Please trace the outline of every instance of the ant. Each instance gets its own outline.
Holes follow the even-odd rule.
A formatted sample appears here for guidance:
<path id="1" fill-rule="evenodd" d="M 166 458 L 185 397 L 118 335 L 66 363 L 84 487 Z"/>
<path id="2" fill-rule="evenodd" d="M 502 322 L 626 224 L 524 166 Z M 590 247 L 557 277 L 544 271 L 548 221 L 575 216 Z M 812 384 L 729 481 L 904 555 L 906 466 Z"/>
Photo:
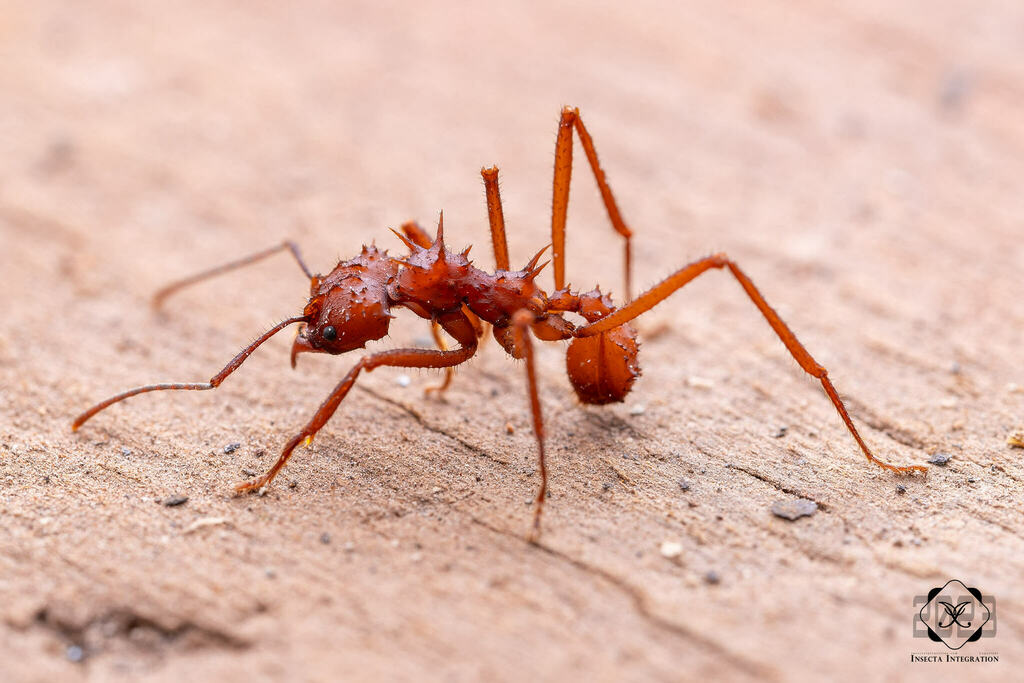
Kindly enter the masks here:
<path id="1" fill-rule="evenodd" d="M 628 300 L 632 279 L 631 231 L 625 224 L 577 108 L 565 107 L 561 113 L 556 143 L 553 186 L 552 232 L 554 291 L 549 296 L 534 281 L 548 262 L 538 264 L 546 245 L 521 269 L 511 271 L 496 167 L 482 169 L 496 268 L 494 274 L 478 269 L 468 260 L 469 248 L 457 254 L 445 248 L 442 212 L 434 239 L 413 221 L 402 225 L 402 233 L 392 230 L 410 252 L 397 258 L 373 246 L 364 246 L 357 257 L 339 263 L 326 275 L 313 275 L 294 243 L 289 241 L 239 260 L 197 274 L 162 288 L 153 299 L 156 307 L 181 288 L 288 250 L 310 281 L 310 297 L 301 315 L 290 317 L 263 333 L 207 382 L 150 384 L 125 391 L 93 406 L 73 420 L 74 431 L 97 413 L 136 394 L 162 390 L 206 390 L 216 388 L 263 343 L 290 324 L 300 324 L 290 353 L 293 368 L 298 354 L 306 352 L 341 354 L 364 347 L 367 342 L 386 337 L 394 309 L 404 308 L 429 321 L 438 349 L 401 348 L 364 355 L 342 379 L 304 427 L 287 442 L 275 463 L 265 474 L 234 486 L 237 492 L 259 491 L 275 478 L 299 444 L 306 446 L 333 415 L 361 374 L 382 366 L 445 369 L 444 383 L 427 391 L 443 392 L 450 384 L 453 368 L 475 356 L 487 322 L 495 339 L 513 358 L 524 359 L 533 427 L 538 449 L 540 485 L 535 501 L 531 540 L 538 539 L 547 488 L 544 424 L 538 394 L 532 336 L 542 341 L 570 340 L 567 351 L 567 374 L 578 398 L 587 405 L 622 402 L 639 376 L 637 332 L 629 323 L 705 272 L 715 269 L 731 273 L 803 370 L 818 381 L 867 459 L 886 470 L 902 473 L 927 470 L 922 466 L 894 466 L 876 458 L 860 435 L 824 368 L 817 363 L 748 277 L 725 253 L 715 253 L 684 266 L 639 296 L 618 307 L 598 288 L 582 294 L 565 285 L 565 236 L 575 130 L 594 176 L 612 226 L 624 239 L 625 292 Z M 564 312 L 581 315 L 586 324 L 577 325 L 563 317 Z M 442 329 L 459 344 L 450 351 L 441 334 Z"/>

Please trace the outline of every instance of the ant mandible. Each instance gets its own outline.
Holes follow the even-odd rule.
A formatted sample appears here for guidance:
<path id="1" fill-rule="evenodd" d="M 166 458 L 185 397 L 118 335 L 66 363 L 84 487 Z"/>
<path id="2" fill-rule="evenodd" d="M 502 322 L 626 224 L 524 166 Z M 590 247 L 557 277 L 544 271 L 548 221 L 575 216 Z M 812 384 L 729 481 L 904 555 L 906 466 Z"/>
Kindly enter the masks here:
<path id="1" fill-rule="evenodd" d="M 631 231 L 625 224 L 597 158 L 594 144 L 576 108 L 564 107 L 561 113 L 556 144 L 553 186 L 552 252 L 555 291 L 548 296 L 534 281 L 546 263 L 537 265 L 546 246 L 521 269 L 511 271 L 496 167 L 482 169 L 496 268 L 493 275 L 477 268 L 468 260 L 469 247 L 460 253 L 448 252 L 444 242 L 442 213 L 433 241 L 414 221 L 402 225 L 403 233 L 392 230 L 410 251 L 398 259 L 373 246 L 363 246 L 360 255 L 338 264 L 328 275 L 312 275 L 295 244 L 289 241 L 267 250 L 175 282 L 156 293 L 154 306 L 185 286 L 255 262 L 288 249 L 310 281 L 310 298 L 301 315 L 288 318 L 262 334 L 207 382 L 151 384 L 120 393 L 88 409 L 72 422 L 75 431 L 95 414 L 133 395 L 160 390 L 204 390 L 216 388 L 270 337 L 291 324 L 301 324 L 291 350 L 291 366 L 300 352 L 342 354 L 386 336 L 394 308 L 403 307 L 430 321 L 438 350 L 414 348 L 388 350 L 363 356 L 334 389 L 301 431 L 288 441 L 275 463 L 264 475 L 235 486 L 237 492 L 257 491 L 271 482 L 299 444 L 306 445 L 329 420 L 364 370 L 369 372 L 381 366 L 446 369 L 445 382 L 427 391 L 445 391 L 455 367 L 474 357 L 484 332 L 483 322 L 491 324 L 494 338 L 513 358 L 524 359 L 534 434 L 538 445 L 540 487 L 535 500 L 532 539 L 538 539 L 547 486 L 543 419 L 538 394 L 531 334 L 541 341 L 571 340 L 567 352 L 567 374 L 582 403 L 603 404 L 623 401 L 640 373 L 636 332 L 629 323 L 700 275 L 712 269 L 729 270 L 803 370 L 818 380 L 867 460 L 899 474 L 927 470 L 922 466 L 893 466 L 875 457 L 858 431 L 824 368 L 817 363 L 737 264 L 724 253 L 716 253 L 686 265 L 634 299 L 618 307 L 598 288 L 582 294 L 565 285 L 565 238 L 573 149 L 573 130 L 579 137 L 613 228 L 624 238 L 625 289 L 628 300 L 632 282 Z M 562 316 L 567 312 L 579 314 L 587 323 L 578 326 Z M 439 331 L 443 330 L 460 344 L 449 351 Z"/>

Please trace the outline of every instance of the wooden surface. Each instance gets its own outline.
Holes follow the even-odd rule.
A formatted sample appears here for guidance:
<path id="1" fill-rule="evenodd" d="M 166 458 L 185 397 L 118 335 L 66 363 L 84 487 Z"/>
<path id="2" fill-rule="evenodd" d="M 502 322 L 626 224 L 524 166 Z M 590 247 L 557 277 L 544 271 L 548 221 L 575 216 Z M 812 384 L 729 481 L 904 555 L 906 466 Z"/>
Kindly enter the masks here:
<path id="1" fill-rule="evenodd" d="M 836 3 L 616 3 L 512 8 L 512 3 L 228 3 L 0 3 L 0 664 L 4 680 L 357 680 L 752 679 L 935 680 L 936 675 L 1008 680 L 1023 660 L 1024 452 L 1005 443 L 1024 423 L 1024 228 L 1024 13 L 1019 2 L 848 1 Z M 401 251 L 387 229 L 413 217 L 430 224 L 442 208 L 451 245 L 473 244 L 479 264 L 491 267 L 479 167 L 499 164 L 514 264 L 548 241 L 552 149 L 561 105 L 579 105 L 636 239 L 637 283 L 647 286 L 693 258 L 724 249 L 742 265 L 833 378 L 878 455 L 904 465 L 952 455 L 925 477 L 898 477 L 867 464 L 815 382 L 802 373 L 728 274 L 709 273 L 641 320 L 643 376 L 623 406 L 579 407 L 564 377 L 562 344 L 540 351 L 542 401 L 550 426 L 551 490 L 542 547 L 524 543 L 537 480 L 522 369 L 492 343 L 458 374 L 445 402 L 421 398 L 436 376 L 383 369 L 366 376 L 314 444 L 297 455 L 265 497 L 232 497 L 231 484 L 264 468 L 354 360 L 306 356 L 290 371 L 287 334 L 267 344 L 215 393 L 138 396 L 70 434 L 70 419 L 94 401 L 141 382 L 206 379 L 261 330 L 301 309 L 307 285 L 287 256 L 181 294 L 158 316 L 147 298 L 166 281 L 293 237 L 320 271 L 369 242 Z M 998 636 L 976 648 L 1000 653 L 998 665 L 910 664 L 910 652 L 943 649 L 910 637 L 914 597 L 955 577 L 998 598 Z M 593 182 L 579 167 L 572 189 L 568 271 L 574 286 L 621 289 L 620 243 L 605 221 Z M 428 326 L 405 313 L 377 348 L 424 342 Z M 792 522 L 773 516 L 771 504 L 800 497 L 818 502 L 818 513 Z"/>

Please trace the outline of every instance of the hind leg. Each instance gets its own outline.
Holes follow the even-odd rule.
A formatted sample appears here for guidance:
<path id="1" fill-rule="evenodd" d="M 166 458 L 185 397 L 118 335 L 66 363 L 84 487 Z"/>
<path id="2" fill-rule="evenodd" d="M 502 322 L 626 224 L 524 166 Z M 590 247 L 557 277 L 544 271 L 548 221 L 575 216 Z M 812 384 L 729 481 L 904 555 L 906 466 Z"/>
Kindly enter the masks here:
<path id="1" fill-rule="evenodd" d="M 837 391 L 828 376 L 827 370 L 814 359 L 739 266 L 724 253 L 719 253 L 694 262 L 682 268 L 620 309 L 597 321 L 577 330 L 576 337 L 587 337 L 605 332 L 632 320 L 656 305 L 700 275 L 712 269 L 725 269 L 729 270 L 770 325 L 792 356 L 806 373 L 818 380 L 846 426 L 868 460 L 885 469 L 901 473 L 926 472 L 927 468 L 923 466 L 895 466 L 877 458 L 860 435 Z"/>
<path id="2" fill-rule="evenodd" d="M 555 290 L 565 287 L 565 255 L 566 225 L 573 155 L 573 129 L 577 133 L 595 179 L 608 216 L 614 230 L 624 238 L 624 300 L 630 301 L 632 286 L 632 267 L 631 244 L 632 231 L 626 226 L 598 158 L 593 140 L 582 122 L 578 108 L 564 107 L 561 114 L 556 142 L 553 184 L 552 237 Z"/>

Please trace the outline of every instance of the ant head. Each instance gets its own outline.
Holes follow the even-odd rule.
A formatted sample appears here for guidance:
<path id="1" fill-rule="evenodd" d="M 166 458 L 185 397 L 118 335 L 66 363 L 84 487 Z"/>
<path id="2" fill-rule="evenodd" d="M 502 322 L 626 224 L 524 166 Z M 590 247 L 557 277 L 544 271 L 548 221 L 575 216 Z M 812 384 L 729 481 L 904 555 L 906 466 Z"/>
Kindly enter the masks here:
<path id="1" fill-rule="evenodd" d="M 372 246 L 364 246 L 361 254 L 354 259 L 341 263 L 327 276 L 313 278 L 311 285 L 311 297 L 304 310 L 307 322 L 300 330 L 291 350 L 293 367 L 298 353 L 311 352 L 338 354 L 364 347 L 366 343 L 386 336 L 392 316 L 386 287 L 397 272 L 397 265 L 381 251 Z"/>

